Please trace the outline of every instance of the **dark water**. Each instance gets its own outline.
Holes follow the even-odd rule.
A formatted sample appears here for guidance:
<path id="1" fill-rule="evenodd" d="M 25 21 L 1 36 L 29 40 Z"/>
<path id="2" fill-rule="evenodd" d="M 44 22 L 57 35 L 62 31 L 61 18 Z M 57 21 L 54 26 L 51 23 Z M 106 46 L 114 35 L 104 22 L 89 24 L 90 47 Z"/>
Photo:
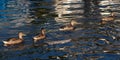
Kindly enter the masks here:
<path id="1" fill-rule="evenodd" d="M 49 0 L 5 0 L 0 0 L 0 60 L 42 60 L 46 59 L 51 60 L 120 60 L 120 31 L 119 14 L 117 17 L 116 21 L 107 23 L 102 25 L 98 24 L 100 23 L 99 19 L 97 19 L 98 15 L 96 18 L 92 18 L 96 16 L 94 14 L 98 14 L 99 16 L 99 12 L 97 11 L 92 11 L 97 8 L 93 8 L 93 10 L 92 10 L 86 13 L 85 14 L 93 14 L 93 15 L 92 16 L 86 15 L 91 18 L 84 17 L 86 18 L 83 18 L 83 16 L 85 16 L 83 12 L 84 8 L 69 8 L 68 11 L 72 11 L 72 10 L 77 11 L 71 14 L 65 14 L 62 18 L 57 16 L 58 13 L 55 12 L 55 7 L 53 4 L 56 2 Z M 11 37 L 17 37 L 18 32 L 19 32 L 22 31 L 28 35 L 24 37 L 24 43 L 18 45 L 6 47 L 4 46 L 3 45 L 2 41 L 7 39 Z M 60 26 L 65 24 L 69 22 L 72 18 L 76 19 L 80 24 L 76 26 L 77 29 L 73 31 L 59 31 L 58 29 Z M 33 42 L 32 37 L 36 35 L 42 27 L 46 28 L 47 32 L 47 38 L 38 42 L 37 44 L 33 44 Z M 70 5 L 77 5 L 82 5 L 83 3 L 76 3 L 72 4 L 67 4 Z M 92 7 L 90 7 L 88 8 L 96 7 L 93 3 Z M 119 12 L 119 10 L 116 11 Z M 75 13 L 78 12 L 80 13 Z"/>

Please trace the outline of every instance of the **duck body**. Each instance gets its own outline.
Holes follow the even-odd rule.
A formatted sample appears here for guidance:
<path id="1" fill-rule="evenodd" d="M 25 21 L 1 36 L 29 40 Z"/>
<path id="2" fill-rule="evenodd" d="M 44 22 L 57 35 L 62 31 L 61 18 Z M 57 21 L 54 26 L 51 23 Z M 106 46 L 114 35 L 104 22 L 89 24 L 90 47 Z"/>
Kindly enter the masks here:
<path id="1" fill-rule="evenodd" d="M 104 18 L 103 16 L 102 21 L 107 21 L 105 22 L 109 21 L 113 21 L 115 18 L 115 12 L 113 12 L 109 15 L 111 16 L 105 17 Z"/>
<path id="2" fill-rule="evenodd" d="M 41 30 L 41 33 L 36 36 L 33 37 L 34 42 L 36 42 L 42 39 L 45 39 L 46 37 L 45 33 L 45 29 L 43 27 Z"/>
<path id="3" fill-rule="evenodd" d="M 68 31 L 75 30 L 75 29 L 74 25 L 77 24 L 76 22 L 72 20 L 70 23 L 70 24 L 62 26 L 58 29 L 61 31 Z"/>
<path id="4" fill-rule="evenodd" d="M 20 31 L 19 36 L 18 38 L 10 38 L 4 41 L 3 40 L 4 46 L 15 45 L 23 42 L 24 39 L 21 37 L 26 35 L 25 34 L 21 32 Z"/>
<path id="5" fill-rule="evenodd" d="M 6 45 L 5 46 L 18 44 L 23 42 L 23 39 L 15 38 L 10 38 L 7 40 L 2 42 Z"/>
<path id="6" fill-rule="evenodd" d="M 114 17 L 110 16 L 106 17 L 104 17 L 103 16 L 102 21 L 107 21 L 105 22 L 109 21 L 113 21 L 114 19 Z"/>
<path id="7" fill-rule="evenodd" d="M 113 12 L 109 15 L 111 16 L 103 17 L 101 23 L 102 24 L 106 24 L 108 22 L 116 20 L 115 19 L 115 12 Z"/>
<path id="8" fill-rule="evenodd" d="M 115 18 L 110 16 L 108 17 L 106 17 L 102 18 L 101 24 L 106 24 L 108 22 L 114 21 Z"/>
<path id="9" fill-rule="evenodd" d="M 65 25 L 67 26 L 61 26 L 59 30 L 63 31 L 67 31 L 74 30 L 76 28 L 70 25 Z"/>
<path id="10" fill-rule="evenodd" d="M 35 42 L 39 40 L 43 39 L 47 36 L 40 34 L 38 35 L 33 37 L 34 41 Z"/>

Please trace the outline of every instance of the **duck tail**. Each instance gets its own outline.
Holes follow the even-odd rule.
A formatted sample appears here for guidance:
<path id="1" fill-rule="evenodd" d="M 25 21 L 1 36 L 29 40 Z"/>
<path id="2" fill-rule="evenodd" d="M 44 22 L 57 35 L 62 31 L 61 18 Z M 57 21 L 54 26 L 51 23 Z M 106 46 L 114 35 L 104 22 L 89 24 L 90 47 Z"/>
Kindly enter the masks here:
<path id="1" fill-rule="evenodd" d="M 4 45 L 5 44 L 9 43 L 7 41 L 3 41 Z"/>
<path id="2" fill-rule="evenodd" d="M 33 37 L 33 42 L 36 43 L 36 37 Z"/>
<path id="3" fill-rule="evenodd" d="M 35 37 L 33 37 L 33 40 L 37 40 L 37 38 Z"/>

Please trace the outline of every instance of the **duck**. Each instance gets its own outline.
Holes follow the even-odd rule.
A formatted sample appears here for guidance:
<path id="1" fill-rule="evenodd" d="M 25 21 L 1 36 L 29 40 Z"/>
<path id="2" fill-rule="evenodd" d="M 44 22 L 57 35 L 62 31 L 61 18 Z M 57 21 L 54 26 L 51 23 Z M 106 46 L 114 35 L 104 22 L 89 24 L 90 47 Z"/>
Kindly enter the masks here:
<path id="1" fill-rule="evenodd" d="M 115 12 L 111 12 L 110 16 L 101 18 L 100 26 L 102 24 L 106 24 L 108 22 L 114 21 L 115 19 Z"/>
<path id="2" fill-rule="evenodd" d="M 33 37 L 34 42 L 37 42 L 38 41 L 46 38 L 45 31 L 47 30 L 45 28 L 41 28 L 40 34 L 37 35 Z"/>
<path id="3" fill-rule="evenodd" d="M 24 39 L 23 40 L 23 36 L 25 36 L 27 35 L 22 32 L 19 32 L 18 34 L 18 38 L 10 38 L 6 40 L 3 41 L 4 45 L 5 46 L 14 45 L 22 43 Z"/>
<path id="4" fill-rule="evenodd" d="M 58 29 L 61 31 L 68 31 L 75 30 L 75 26 L 74 28 L 75 24 L 77 24 L 77 22 L 73 20 L 72 21 L 71 19 L 70 24 L 62 26 Z"/>
<path id="5" fill-rule="evenodd" d="M 111 16 L 105 17 L 104 18 L 103 16 L 102 21 L 106 22 L 110 21 L 114 21 L 115 19 L 115 12 L 113 12 L 109 15 Z"/>

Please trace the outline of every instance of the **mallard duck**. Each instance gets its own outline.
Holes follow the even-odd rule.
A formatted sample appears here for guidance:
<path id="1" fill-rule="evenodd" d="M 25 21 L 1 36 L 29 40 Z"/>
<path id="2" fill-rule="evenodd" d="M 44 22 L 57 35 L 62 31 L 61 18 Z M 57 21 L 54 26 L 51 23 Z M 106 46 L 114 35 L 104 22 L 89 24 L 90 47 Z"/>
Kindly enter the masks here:
<path id="1" fill-rule="evenodd" d="M 5 46 L 18 44 L 23 42 L 23 36 L 25 36 L 27 35 L 22 32 L 19 32 L 18 34 L 18 38 L 10 38 L 7 40 L 3 41 L 4 45 Z"/>
<path id="2" fill-rule="evenodd" d="M 78 23 L 77 22 L 73 20 L 72 21 L 71 19 L 70 24 L 63 26 L 62 26 L 58 29 L 62 31 L 67 31 L 74 30 L 75 29 L 74 25 Z"/>
<path id="3" fill-rule="evenodd" d="M 105 17 L 104 16 L 101 20 L 101 23 L 99 24 L 106 24 L 108 22 L 114 21 L 115 19 L 115 12 L 113 12 L 109 15 L 111 16 Z"/>
<path id="4" fill-rule="evenodd" d="M 111 16 L 105 17 L 104 18 L 103 16 L 102 21 L 108 22 L 109 21 L 113 21 L 115 18 L 115 13 L 113 12 L 109 15 Z"/>
<path id="5" fill-rule="evenodd" d="M 42 39 L 46 38 L 45 31 L 47 31 L 43 28 L 41 28 L 41 33 L 36 36 L 33 37 L 34 42 L 36 42 Z"/>

